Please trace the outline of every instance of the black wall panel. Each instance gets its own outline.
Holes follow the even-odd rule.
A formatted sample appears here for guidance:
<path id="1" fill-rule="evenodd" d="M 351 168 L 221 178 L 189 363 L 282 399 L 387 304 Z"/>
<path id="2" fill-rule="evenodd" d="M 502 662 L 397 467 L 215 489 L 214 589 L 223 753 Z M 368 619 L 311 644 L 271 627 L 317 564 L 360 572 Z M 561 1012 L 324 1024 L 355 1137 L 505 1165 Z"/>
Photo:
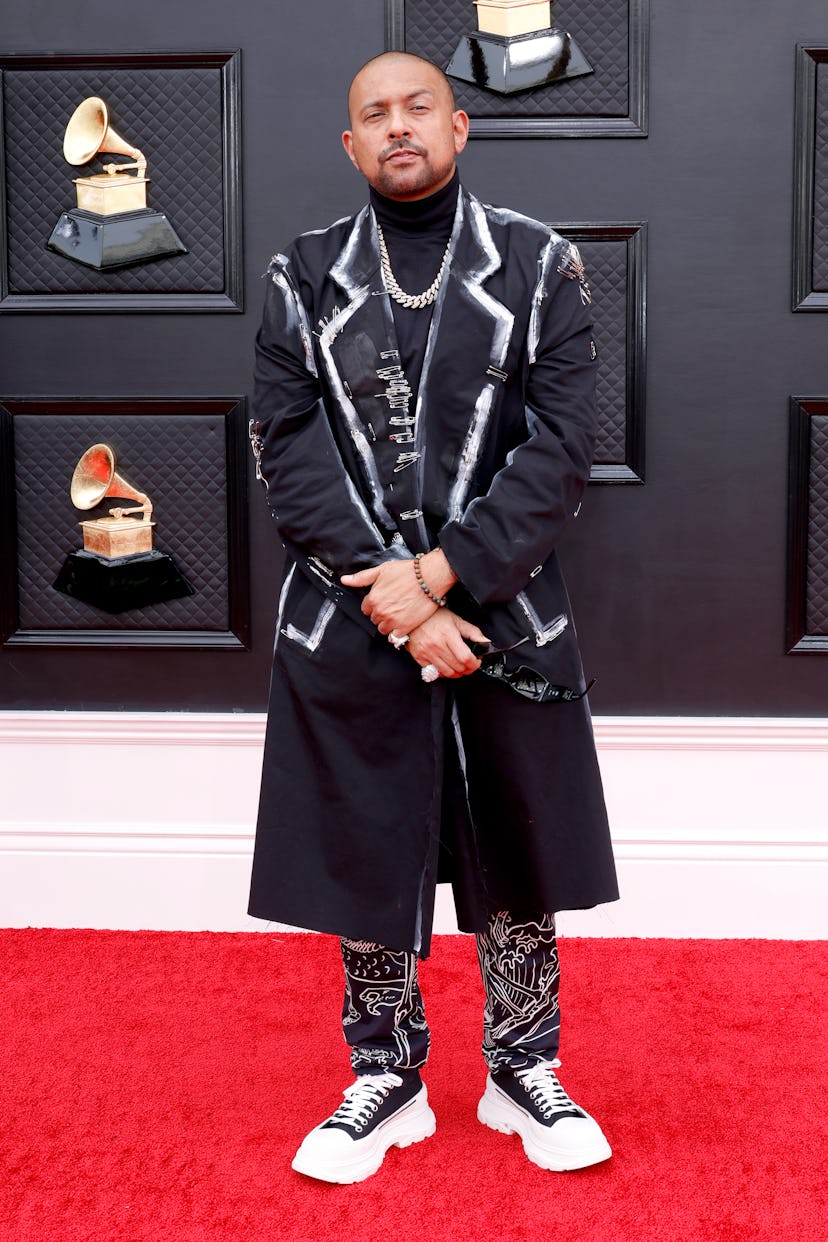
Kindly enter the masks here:
<path id="1" fill-rule="evenodd" d="M 792 654 L 828 653 L 828 401 L 824 398 L 793 398 L 791 399 L 790 438 L 788 581 L 788 648 Z"/>
<path id="2" fill-rule="evenodd" d="M 238 53 L 114 53 L 106 54 L 0 55 L 3 102 L 2 166 L 5 179 L 5 230 L 0 256 L 0 309 L 237 310 L 241 298 L 238 129 L 239 91 Z M 124 141 L 148 144 L 148 206 L 164 214 L 184 238 L 185 253 L 169 254 L 161 261 L 101 271 L 72 262 L 44 245 L 64 210 L 74 206 L 75 196 L 62 148 L 67 121 L 79 102 L 92 96 L 104 96 L 110 124 Z M 101 152 L 76 171 L 80 175 L 100 174 L 113 155 Z"/>
<path id="3" fill-rule="evenodd" d="M 691 4 L 652 0 L 648 138 L 475 137 L 463 157 L 461 175 L 475 193 L 546 220 L 648 222 L 647 308 L 646 483 L 635 487 L 593 485 L 562 549 L 589 675 L 599 678 L 591 697 L 595 713 L 825 715 L 828 698 L 828 657 L 823 653 L 788 656 L 785 636 L 789 394 L 828 392 L 824 316 L 791 313 L 796 43 L 828 44 L 828 17 L 823 0 L 781 6 L 769 0 L 698 0 Z M 232 7 L 152 0 L 130 7 L 88 0 L 79 8 L 44 0 L 35 5 L 6 6 L 0 51 L 15 52 L 241 50 L 245 309 L 243 314 L 0 314 L 0 397 L 199 396 L 249 393 L 252 351 L 267 259 L 299 231 L 324 225 L 361 205 L 365 190 L 340 149 L 345 90 L 354 69 L 384 46 L 383 0 L 319 0 L 311 5 L 255 0 Z M 280 550 L 258 486 L 250 486 L 252 650 L 207 651 L 3 649 L 0 653 L 0 707 L 261 710 L 266 701 Z M 55 494 L 63 497 L 68 480 L 54 479 Z M 600 21 L 600 4 L 590 4 L 591 21 Z"/>

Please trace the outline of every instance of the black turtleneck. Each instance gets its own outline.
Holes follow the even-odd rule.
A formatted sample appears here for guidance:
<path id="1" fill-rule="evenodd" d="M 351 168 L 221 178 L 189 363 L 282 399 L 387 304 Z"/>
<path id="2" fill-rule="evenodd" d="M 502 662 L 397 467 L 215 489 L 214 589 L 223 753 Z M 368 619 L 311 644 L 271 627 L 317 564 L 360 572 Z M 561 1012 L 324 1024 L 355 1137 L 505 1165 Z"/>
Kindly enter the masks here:
<path id="1" fill-rule="evenodd" d="M 392 200 L 380 194 L 372 187 L 370 191 L 370 202 L 384 235 L 394 276 L 404 292 L 416 295 L 428 288 L 436 276 L 453 226 L 459 189 L 459 177 L 456 169 L 448 184 L 428 197 L 411 201 Z M 433 306 L 409 310 L 390 299 L 398 339 L 401 365 L 414 393 L 418 388 Z"/>

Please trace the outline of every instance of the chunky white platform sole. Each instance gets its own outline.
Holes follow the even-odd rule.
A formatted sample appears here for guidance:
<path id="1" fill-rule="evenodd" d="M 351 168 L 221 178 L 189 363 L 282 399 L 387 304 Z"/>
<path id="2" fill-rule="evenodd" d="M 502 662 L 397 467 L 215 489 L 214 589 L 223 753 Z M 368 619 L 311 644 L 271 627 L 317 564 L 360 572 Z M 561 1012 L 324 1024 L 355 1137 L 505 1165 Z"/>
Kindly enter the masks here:
<path id="1" fill-rule="evenodd" d="M 478 1120 L 495 1131 L 507 1134 L 516 1134 L 521 1138 L 527 1159 L 544 1169 L 562 1172 L 588 1167 L 610 1158 L 612 1151 L 597 1122 L 586 1113 L 582 1118 L 562 1117 L 550 1127 L 541 1125 L 517 1105 L 510 1097 L 500 1090 L 489 1075 L 484 1094 L 478 1105 Z"/>
<path id="2" fill-rule="evenodd" d="M 307 1176 L 332 1183 L 350 1184 L 366 1179 L 379 1169 L 388 1150 L 393 1146 L 403 1148 L 434 1135 L 436 1127 L 436 1118 L 427 1101 L 427 1090 L 424 1084 L 420 1091 L 404 1106 L 364 1138 L 352 1138 L 344 1130 L 336 1128 L 325 1130 L 318 1126 L 308 1134 L 297 1152 L 292 1164 L 294 1170 Z"/>

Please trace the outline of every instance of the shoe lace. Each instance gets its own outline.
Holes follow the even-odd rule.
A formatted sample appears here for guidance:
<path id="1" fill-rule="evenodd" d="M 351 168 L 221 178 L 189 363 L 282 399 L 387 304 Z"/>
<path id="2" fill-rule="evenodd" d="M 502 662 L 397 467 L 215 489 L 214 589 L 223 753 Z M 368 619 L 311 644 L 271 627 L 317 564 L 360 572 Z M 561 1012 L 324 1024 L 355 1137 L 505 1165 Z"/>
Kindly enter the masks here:
<path id="1" fill-rule="evenodd" d="M 335 1111 L 329 1119 L 329 1123 L 343 1123 L 359 1133 L 393 1088 L 402 1085 L 402 1078 L 394 1073 L 385 1073 L 378 1075 L 361 1075 L 343 1092 L 344 1101 Z"/>
<path id="2" fill-rule="evenodd" d="M 524 1070 L 516 1071 L 515 1075 L 522 1083 L 527 1090 L 531 1098 L 539 1107 L 544 1117 L 548 1118 L 557 1113 L 573 1112 L 579 1115 L 583 1112 L 567 1095 L 554 1072 L 561 1064 L 559 1059 L 537 1063 Z"/>

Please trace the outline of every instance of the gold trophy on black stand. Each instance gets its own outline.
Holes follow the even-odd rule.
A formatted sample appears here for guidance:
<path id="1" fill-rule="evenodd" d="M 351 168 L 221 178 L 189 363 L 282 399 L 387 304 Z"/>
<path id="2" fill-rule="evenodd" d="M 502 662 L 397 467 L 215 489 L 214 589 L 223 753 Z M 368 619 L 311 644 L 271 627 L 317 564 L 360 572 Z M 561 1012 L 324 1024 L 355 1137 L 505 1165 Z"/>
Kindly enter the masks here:
<path id="1" fill-rule="evenodd" d="M 109 270 L 187 252 L 165 214 L 147 207 L 147 161 L 142 152 L 122 138 L 110 125 L 107 105 L 101 98 L 93 96 L 86 99 L 76 108 L 65 130 L 63 150 L 66 161 L 75 166 L 86 164 L 102 151 L 132 156 L 131 162 L 105 164 L 103 173 L 76 178 L 77 206 L 61 215 L 47 243 L 49 248 L 66 257 L 99 270 Z"/>
<path id="2" fill-rule="evenodd" d="M 463 36 L 446 70 L 447 75 L 499 94 L 509 94 L 592 73 L 593 69 L 567 31 L 552 25 L 551 0 L 474 0 L 478 18 L 478 32 Z"/>
<path id="3" fill-rule="evenodd" d="M 70 487 L 71 500 L 77 509 L 91 510 L 108 496 L 136 500 L 139 504 L 129 508 L 113 507 L 108 516 L 82 521 L 84 547 L 69 554 L 54 584 L 55 589 L 113 614 L 194 594 L 170 556 L 153 548 L 152 504 L 148 496 L 117 473 L 115 451 L 107 444 L 97 443 L 85 452 L 75 468 Z"/>

